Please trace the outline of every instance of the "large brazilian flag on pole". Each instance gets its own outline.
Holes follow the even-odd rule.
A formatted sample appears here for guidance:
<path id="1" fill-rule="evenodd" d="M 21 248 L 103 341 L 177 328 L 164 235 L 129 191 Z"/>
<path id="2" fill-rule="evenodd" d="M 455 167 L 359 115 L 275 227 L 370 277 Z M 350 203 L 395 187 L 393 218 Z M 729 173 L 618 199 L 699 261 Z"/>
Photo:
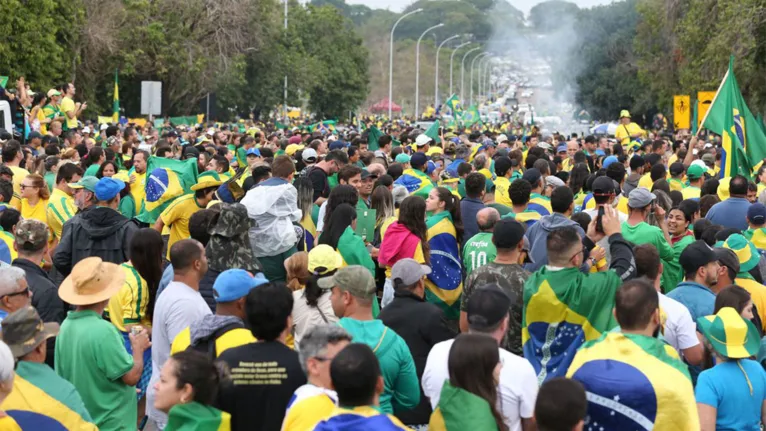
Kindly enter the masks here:
<path id="1" fill-rule="evenodd" d="M 741 93 L 733 71 L 734 57 L 730 58 L 729 68 L 723 78 L 709 109 L 701 123 L 702 127 L 722 136 L 721 178 L 733 176 L 739 174 L 751 178 L 751 168 L 766 158 L 766 135 L 747 106 Z"/>

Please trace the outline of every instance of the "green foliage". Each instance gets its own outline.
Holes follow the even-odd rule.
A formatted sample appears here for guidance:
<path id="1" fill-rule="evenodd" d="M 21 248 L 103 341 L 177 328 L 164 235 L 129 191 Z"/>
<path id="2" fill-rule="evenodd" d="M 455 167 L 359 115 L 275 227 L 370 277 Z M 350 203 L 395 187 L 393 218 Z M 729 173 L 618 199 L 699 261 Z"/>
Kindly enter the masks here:
<path id="1" fill-rule="evenodd" d="M 562 21 L 574 20 L 580 10 L 576 4 L 560 0 L 550 0 L 538 4 L 531 8 L 529 16 L 529 20 L 537 31 L 543 33 L 548 33 L 555 30 L 561 25 Z"/>
<path id="2" fill-rule="evenodd" d="M 74 26 L 83 12 L 80 5 L 71 0 L 38 0 L 30 2 L 19 0 L 2 0 L 0 4 L 0 34 L 4 35 L 0 47 L 0 75 L 11 76 L 11 81 L 8 86 L 15 89 L 15 79 L 22 76 L 36 89 L 45 91 L 53 86 L 63 83 L 71 71 L 72 61 L 71 53 L 67 51 L 65 43 L 70 40 L 75 30 Z"/>

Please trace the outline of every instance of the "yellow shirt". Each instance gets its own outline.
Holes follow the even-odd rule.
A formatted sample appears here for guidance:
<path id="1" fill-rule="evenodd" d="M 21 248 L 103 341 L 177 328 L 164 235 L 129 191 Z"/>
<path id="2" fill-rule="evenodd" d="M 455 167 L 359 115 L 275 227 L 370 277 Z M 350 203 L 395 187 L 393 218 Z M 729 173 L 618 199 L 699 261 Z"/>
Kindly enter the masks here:
<path id="1" fill-rule="evenodd" d="M 506 206 L 511 207 L 512 205 L 509 195 L 510 180 L 505 177 L 498 176 L 495 180 L 495 202 Z"/>
<path id="2" fill-rule="evenodd" d="M 677 161 L 678 161 L 678 157 L 674 152 L 668 159 L 668 167 Z"/>
<path id="3" fill-rule="evenodd" d="M 766 315 L 766 286 L 763 285 L 754 280 L 746 278 L 736 278 L 735 284 L 743 288 L 750 293 L 752 302 L 761 318 L 763 329 L 766 330 L 766 323 L 764 323 Z"/>
<path id="4" fill-rule="evenodd" d="M 130 186 L 130 192 L 135 201 L 136 209 L 137 214 L 140 211 L 145 200 L 145 192 L 146 172 L 141 174 L 134 172 L 131 176 L 135 176 L 135 181 Z"/>
<path id="5" fill-rule="evenodd" d="M 11 416 L 7 416 L 0 418 L 0 430 L 5 431 L 22 431 L 22 429 L 17 423 Z"/>
<path id="6" fill-rule="evenodd" d="M 8 166 L 13 173 L 13 180 L 14 194 L 20 196 L 21 193 L 20 186 L 22 182 L 30 173 L 25 169 L 15 166 Z"/>
<path id="7" fill-rule="evenodd" d="M 562 171 L 567 172 L 571 171 L 571 170 L 574 165 L 573 159 L 567 158 L 562 161 Z"/>
<path id="8" fill-rule="evenodd" d="M 202 209 L 197 203 L 193 194 L 188 194 L 178 198 L 165 209 L 160 216 L 163 222 L 166 226 L 170 226 L 170 236 L 168 244 L 167 259 L 170 259 L 170 249 L 177 241 L 189 238 L 190 236 L 188 225 L 190 217 L 196 212 Z"/>
<path id="9" fill-rule="evenodd" d="M 630 137 L 636 134 L 640 134 L 645 137 L 647 133 L 642 129 L 636 123 L 632 122 L 624 126 L 623 124 L 618 125 L 617 130 L 615 133 L 615 137 L 619 140 L 622 145 L 625 146 L 629 144 L 633 138 Z"/>
<path id="10" fill-rule="evenodd" d="M 650 173 L 645 173 L 640 179 L 637 187 L 641 187 L 651 191 L 653 184 Z"/>
<path id="11" fill-rule="evenodd" d="M 40 123 L 40 128 L 39 132 L 44 135 L 47 134 L 47 126 L 44 122 L 47 118 L 42 107 L 37 111 L 36 118 Z"/>
<path id="12" fill-rule="evenodd" d="M 62 113 L 66 118 L 65 123 L 67 129 L 76 129 L 78 125 L 76 115 L 72 119 L 67 114 L 67 112 L 71 112 L 74 114 L 76 114 L 76 107 L 75 103 L 71 98 L 67 97 L 63 97 L 60 104 L 60 109 Z"/>
<path id="13" fill-rule="evenodd" d="M 297 389 L 289 406 L 282 425 L 282 431 L 309 431 L 314 429 L 316 425 L 332 413 L 336 406 L 334 400 L 337 396 L 333 391 L 308 384 Z"/>
<path id="14" fill-rule="evenodd" d="M 628 198 L 623 195 L 620 195 L 618 203 L 616 209 L 620 212 L 626 215 L 629 215 Z"/>
<path id="15" fill-rule="evenodd" d="M 72 217 L 73 217 L 77 209 L 73 198 L 58 188 L 54 188 L 49 199 L 46 212 L 47 224 L 52 233 L 54 238 L 59 239 L 61 238 L 64 223 Z"/>
<path id="16" fill-rule="evenodd" d="M 760 196 L 763 191 L 766 190 L 766 185 L 763 185 L 765 184 L 759 182 L 757 185 L 757 195 Z"/>
<path id="17" fill-rule="evenodd" d="M 670 178 L 668 181 L 669 185 L 671 191 L 680 191 L 682 192 L 684 188 L 684 185 L 682 181 L 678 179 L 674 178 Z"/>
<path id="18" fill-rule="evenodd" d="M 245 328 L 236 328 L 226 332 L 216 339 L 216 354 L 219 356 L 228 349 L 256 342 L 256 338 L 252 335 L 251 331 Z M 191 338 L 190 329 L 188 326 L 176 336 L 171 345 L 171 355 L 186 350 L 191 344 Z"/>
<path id="19" fill-rule="evenodd" d="M 692 186 L 688 186 L 682 190 L 683 200 L 690 199 L 699 199 L 701 195 L 701 191 L 699 188 Z"/>
<path id="20" fill-rule="evenodd" d="M 129 262 L 119 265 L 126 277 L 122 287 L 117 294 L 113 295 L 110 300 L 106 312 L 107 315 L 118 330 L 122 332 L 127 332 L 126 325 L 130 325 L 139 324 L 145 326 L 151 326 L 151 321 L 146 314 L 147 308 L 149 301 L 149 290 L 147 282 L 143 279 L 133 265 Z"/>
<path id="21" fill-rule="evenodd" d="M 24 219 L 34 219 L 42 222 L 43 223 L 47 224 L 47 215 L 46 213 L 49 200 L 39 200 L 37 204 L 31 205 L 25 197 L 21 202 L 21 217 Z"/>

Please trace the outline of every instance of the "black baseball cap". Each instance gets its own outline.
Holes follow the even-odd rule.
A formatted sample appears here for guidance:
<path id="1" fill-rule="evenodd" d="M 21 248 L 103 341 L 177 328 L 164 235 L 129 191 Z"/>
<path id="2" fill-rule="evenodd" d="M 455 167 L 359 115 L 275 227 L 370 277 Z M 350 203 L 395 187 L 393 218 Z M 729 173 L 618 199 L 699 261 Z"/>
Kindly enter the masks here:
<path id="1" fill-rule="evenodd" d="M 469 327 L 479 330 L 488 329 L 495 327 L 508 315 L 512 300 L 505 291 L 500 288 L 497 284 L 489 284 L 478 287 L 468 299 L 466 307 L 466 311 Z"/>
<path id="2" fill-rule="evenodd" d="M 719 258 L 711 247 L 701 240 L 697 240 L 685 248 L 682 252 L 679 258 L 679 262 L 685 273 L 690 273 L 694 272 L 701 267 L 706 265 L 711 262 L 720 260 Z"/>
<path id="3" fill-rule="evenodd" d="M 601 176 L 596 178 L 593 182 L 592 187 L 591 187 L 594 195 L 604 196 L 609 195 L 616 195 L 618 187 L 616 186 L 616 182 L 610 178 L 605 176 Z"/>
<path id="4" fill-rule="evenodd" d="M 492 241 L 496 248 L 501 249 L 513 249 L 524 239 L 525 228 L 523 224 L 513 219 L 502 219 L 496 223 L 493 232 Z"/>
<path id="5" fill-rule="evenodd" d="M 685 167 L 682 162 L 675 162 L 670 165 L 669 169 L 671 176 L 675 176 L 683 174 L 686 168 Z"/>
<path id="6" fill-rule="evenodd" d="M 522 179 L 526 180 L 532 184 L 533 188 L 536 187 L 542 176 L 541 172 L 537 168 L 532 168 L 525 171 L 522 177 Z"/>

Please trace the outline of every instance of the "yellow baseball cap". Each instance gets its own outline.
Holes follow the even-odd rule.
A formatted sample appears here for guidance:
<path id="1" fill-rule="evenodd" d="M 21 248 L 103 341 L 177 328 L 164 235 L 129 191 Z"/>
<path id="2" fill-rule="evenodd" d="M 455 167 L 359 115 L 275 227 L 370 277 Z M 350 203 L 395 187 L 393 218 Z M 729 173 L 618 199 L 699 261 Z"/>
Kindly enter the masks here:
<path id="1" fill-rule="evenodd" d="M 314 247 L 308 254 L 308 271 L 317 275 L 323 275 L 338 269 L 343 265 L 343 260 L 340 254 L 330 246 L 326 244 L 322 244 Z"/>

